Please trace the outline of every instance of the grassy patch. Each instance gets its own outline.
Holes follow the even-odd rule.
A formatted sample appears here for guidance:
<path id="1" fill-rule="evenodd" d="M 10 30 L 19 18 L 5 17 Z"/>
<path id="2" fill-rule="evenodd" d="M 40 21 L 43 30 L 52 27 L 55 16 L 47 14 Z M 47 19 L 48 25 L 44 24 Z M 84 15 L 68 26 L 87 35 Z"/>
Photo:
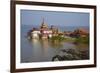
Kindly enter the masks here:
<path id="1" fill-rule="evenodd" d="M 69 42 L 80 43 L 89 44 L 89 37 L 88 36 L 86 37 L 80 37 L 76 38 L 68 37 L 63 37 L 59 35 L 58 36 L 54 36 L 51 38 L 49 39 L 52 41 L 56 41 L 60 42 L 64 41 L 65 42 Z"/>
<path id="2" fill-rule="evenodd" d="M 80 43 L 89 44 L 89 37 L 79 37 L 75 39 L 76 44 L 77 43 Z"/>
<path id="3" fill-rule="evenodd" d="M 54 40 L 60 41 L 64 41 L 65 39 L 65 38 L 59 35 L 58 36 L 54 36 L 50 39 L 53 41 Z"/>

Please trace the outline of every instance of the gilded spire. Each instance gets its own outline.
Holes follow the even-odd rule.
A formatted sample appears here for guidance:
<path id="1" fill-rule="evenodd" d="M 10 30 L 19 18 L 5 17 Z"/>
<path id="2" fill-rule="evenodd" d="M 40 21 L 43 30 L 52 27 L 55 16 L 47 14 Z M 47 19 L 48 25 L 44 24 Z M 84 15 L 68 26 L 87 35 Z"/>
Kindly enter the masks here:
<path id="1" fill-rule="evenodd" d="M 43 27 L 44 23 L 44 16 L 42 19 L 42 24 L 41 24 Z"/>
<path id="2" fill-rule="evenodd" d="M 48 28 L 47 24 L 44 22 L 44 18 L 42 18 L 41 28 Z"/>

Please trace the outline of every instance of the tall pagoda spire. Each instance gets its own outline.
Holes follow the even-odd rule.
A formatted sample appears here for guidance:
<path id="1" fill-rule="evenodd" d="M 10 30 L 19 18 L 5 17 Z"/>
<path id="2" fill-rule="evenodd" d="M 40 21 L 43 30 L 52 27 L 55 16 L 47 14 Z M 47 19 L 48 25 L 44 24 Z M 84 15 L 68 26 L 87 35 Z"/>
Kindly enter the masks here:
<path id="1" fill-rule="evenodd" d="M 41 24 L 43 27 L 44 23 L 44 17 L 42 17 L 42 24 Z"/>
<path id="2" fill-rule="evenodd" d="M 41 28 L 48 28 L 48 27 L 44 20 L 44 16 L 42 19 Z"/>

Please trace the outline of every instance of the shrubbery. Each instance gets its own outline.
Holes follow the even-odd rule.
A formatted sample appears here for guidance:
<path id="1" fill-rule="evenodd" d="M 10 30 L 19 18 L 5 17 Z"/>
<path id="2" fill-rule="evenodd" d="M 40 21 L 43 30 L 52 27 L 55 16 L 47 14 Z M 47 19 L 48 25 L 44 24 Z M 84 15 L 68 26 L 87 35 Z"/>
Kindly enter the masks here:
<path id="1" fill-rule="evenodd" d="M 89 37 L 88 36 L 86 37 L 79 37 L 75 39 L 76 44 L 77 43 L 80 43 L 89 44 Z"/>

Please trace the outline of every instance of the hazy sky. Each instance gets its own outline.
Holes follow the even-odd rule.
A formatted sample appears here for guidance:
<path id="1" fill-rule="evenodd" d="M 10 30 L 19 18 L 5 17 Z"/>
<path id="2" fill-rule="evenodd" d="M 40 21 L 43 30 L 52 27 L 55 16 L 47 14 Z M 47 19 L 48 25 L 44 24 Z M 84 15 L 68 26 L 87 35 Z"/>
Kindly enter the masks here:
<path id="1" fill-rule="evenodd" d="M 57 26 L 55 25 L 59 26 L 57 25 L 68 26 L 89 26 L 89 13 L 84 13 L 80 12 L 82 13 L 76 12 L 77 13 L 73 12 L 62 12 L 48 11 L 43 11 L 29 10 L 21 10 L 21 24 L 24 25 L 39 25 L 40 26 L 43 20 L 43 17 L 46 24 L 47 23 L 49 25 L 54 25 Z"/>

